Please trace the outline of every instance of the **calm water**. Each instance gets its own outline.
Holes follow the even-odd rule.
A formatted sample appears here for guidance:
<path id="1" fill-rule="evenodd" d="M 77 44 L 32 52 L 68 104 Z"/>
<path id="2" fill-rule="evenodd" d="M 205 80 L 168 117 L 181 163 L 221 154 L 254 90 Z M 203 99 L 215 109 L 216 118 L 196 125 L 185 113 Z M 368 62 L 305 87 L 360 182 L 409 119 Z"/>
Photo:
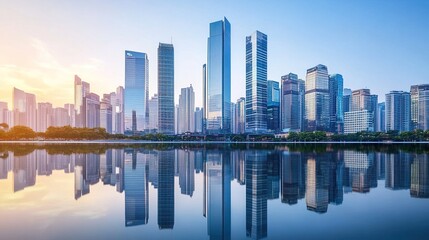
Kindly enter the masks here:
<path id="1" fill-rule="evenodd" d="M 220 239 L 363 239 L 429 239 L 429 145 L 252 145 L 195 145 L 172 144 L 134 145 L 11 145 L 0 144 L 0 239 Z"/>

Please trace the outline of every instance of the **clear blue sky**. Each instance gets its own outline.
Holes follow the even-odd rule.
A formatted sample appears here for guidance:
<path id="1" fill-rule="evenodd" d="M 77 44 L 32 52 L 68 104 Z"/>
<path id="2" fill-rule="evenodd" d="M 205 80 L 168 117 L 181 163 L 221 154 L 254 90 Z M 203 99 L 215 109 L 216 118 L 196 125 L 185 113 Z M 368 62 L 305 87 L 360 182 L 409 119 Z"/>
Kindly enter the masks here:
<path id="1" fill-rule="evenodd" d="M 341 73 L 344 77 L 344 86 L 352 89 L 369 88 L 384 101 L 384 94 L 391 90 L 408 90 L 411 84 L 429 83 L 429 1 L 381 0 L 338 1 L 331 0 L 320 1 L 120 1 L 16 1 L 0 2 L 0 96 L 0 100 L 10 100 L 13 85 L 39 96 L 38 101 L 50 101 L 57 105 L 73 101 L 73 74 L 77 74 L 92 84 L 92 91 L 100 94 L 113 91 L 116 86 L 124 84 L 124 49 L 147 52 L 150 63 L 150 95 L 156 92 L 157 78 L 157 48 L 159 42 L 173 42 L 175 49 L 176 102 L 181 88 L 192 84 L 196 93 L 196 106 L 201 106 L 201 67 L 206 61 L 206 48 L 210 22 L 227 17 L 232 26 L 232 101 L 245 95 L 245 37 L 258 30 L 268 35 L 268 78 L 279 82 L 281 76 L 291 72 L 297 73 L 305 81 L 305 70 L 320 63 L 328 66 L 329 73 Z"/>

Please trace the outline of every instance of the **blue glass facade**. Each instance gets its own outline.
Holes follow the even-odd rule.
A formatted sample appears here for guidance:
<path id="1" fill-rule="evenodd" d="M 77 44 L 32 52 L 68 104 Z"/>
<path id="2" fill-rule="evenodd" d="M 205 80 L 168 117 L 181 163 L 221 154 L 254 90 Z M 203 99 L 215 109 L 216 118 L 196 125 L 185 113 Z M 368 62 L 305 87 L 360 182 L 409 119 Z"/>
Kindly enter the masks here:
<path id="1" fill-rule="evenodd" d="M 334 74 L 329 76 L 329 91 L 330 97 L 329 95 L 330 107 L 330 130 L 333 132 L 342 133 L 344 119 L 343 114 L 343 78 L 341 74 Z"/>
<path id="2" fill-rule="evenodd" d="M 246 37 L 246 132 L 267 132 L 267 35 L 257 31 L 251 35 Z"/>
<path id="3" fill-rule="evenodd" d="M 210 24 L 210 35 L 208 39 L 207 66 L 207 77 L 204 85 L 205 87 L 205 97 L 206 121 L 205 119 L 207 133 L 231 133 L 231 59 L 231 49 L 230 24 L 226 18 L 225 19 Z"/>
<path id="4" fill-rule="evenodd" d="M 125 90 L 124 99 L 125 131 L 143 131 L 145 128 L 146 122 L 148 115 L 148 84 L 149 76 L 148 74 L 149 70 L 147 54 L 138 52 L 129 51 L 125 51 Z M 133 121 L 133 110 L 135 113 L 135 121 Z"/>
<path id="5" fill-rule="evenodd" d="M 269 80 L 267 82 L 267 129 L 275 132 L 280 130 L 280 94 L 279 83 L 275 81 Z"/>
<path id="6" fill-rule="evenodd" d="M 174 134 L 175 131 L 174 126 L 175 119 L 174 121 L 174 48 L 172 44 L 168 44 L 160 43 L 158 50 L 158 128 L 160 133 L 169 134 Z"/>

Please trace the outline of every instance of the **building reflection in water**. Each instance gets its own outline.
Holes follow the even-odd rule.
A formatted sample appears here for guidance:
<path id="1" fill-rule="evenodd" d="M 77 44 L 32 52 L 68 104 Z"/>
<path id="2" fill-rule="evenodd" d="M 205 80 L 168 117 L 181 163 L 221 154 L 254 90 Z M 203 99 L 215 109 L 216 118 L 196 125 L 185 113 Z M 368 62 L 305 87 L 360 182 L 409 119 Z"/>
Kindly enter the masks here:
<path id="1" fill-rule="evenodd" d="M 305 181 L 303 165 L 302 160 L 302 154 L 298 152 L 294 152 L 284 151 L 282 155 L 281 164 L 281 201 L 286 204 L 293 205 L 297 203 L 299 198 L 300 199 L 304 198 L 305 194 Z"/>
<path id="2" fill-rule="evenodd" d="M 420 198 L 429 198 L 429 158 L 427 154 L 420 154 L 416 155 L 411 165 L 411 184 L 410 193 L 411 197 Z"/>
<path id="3" fill-rule="evenodd" d="M 329 179 L 330 181 L 329 172 L 330 162 L 323 156 L 318 156 L 314 155 L 310 156 L 307 160 L 306 188 L 306 199 L 307 209 L 319 213 L 326 213 L 328 209 L 329 197 Z"/>
<path id="4" fill-rule="evenodd" d="M 254 239 L 258 239 L 267 237 L 267 166 L 267 156 L 269 154 L 265 151 L 250 150 L 246 152 L 246 235 Z"/>
<path id="5" fill-rule="evenodd" d="M 207 231 L 210 239 L 231 239 L 231 180 L 230 151 L 225 151 L 207 150 L 205 153 L 206 158 L 204 172 L 204 196 L 204 215 L 207 219 Z"/>
<path id="6" fill-rule="evenodd" d="M 175 150 L 163 150 L 158 152 L 158 225 L 159 229 L 173 229 L 174 225 L 174 191 L 175 157 Z"/>
<path id="7" fill-rule="evenodd" d="M 133 226 L 147 224 L 149 216 L 149 201 L 148 178 L 148 173 L 149 167 L 146 157 L 147 159 L 148 154 L 139 152 L 137 149 L 125 149 L 124 170 L 125 208 L 125 226 Z"/>
<path id="8" fill-rule="evenodd" d="M 231 150 L 227 147 L 220 149 L 201 147 L 182 149 L 156 150 L 139 148 L 109 149 L 102 153 L 49 154 L 43 148 L 26 153 L 7 151 L 0 152 L 0 181 L 11 177 L 14 193 L 35 185 L 38 176 L 51 176 L 55 170 L 74 174 L 74 196 L 76 200 L 90 193 L 90 186 L 99 183 L 111 187 L 116 187 L 116 191 L 125 195 L 125 226 L 147 225 L 149 221 L 149 190 L 150 186 L 157 190 L 158 229 L 173 229 L 175 221 L 175 176 L 177 176 L 181 194 L 192 196 L 198 192 L 195 174 L 203 173 L 203 214 L 206 219 L 208 236 L 212 239 L 231 239 L 231 181 L 236 180 L 246 191 L 246 202 L 241 204 L 246 210 L 246 236 L 256 239 L 268 237 L 267 210 L 268 200 L 279 199 L 282 203 L 293 205 L 305 198 L 307 210 L 319 213 L 327 213 L 329 204 L 338 205 L 343 203 L 343 195 L 348 192 L 367 193 L 373 188 L 377 187 L 377 180 L 385 183 L 380 186 L 392 190 L 409 190 L 412 198 L 429 198 L 429 154 L 419 154 L 400 151 L 392 153 L 330 149 L 320 152 L 303 152 L 283 150 Z"/>

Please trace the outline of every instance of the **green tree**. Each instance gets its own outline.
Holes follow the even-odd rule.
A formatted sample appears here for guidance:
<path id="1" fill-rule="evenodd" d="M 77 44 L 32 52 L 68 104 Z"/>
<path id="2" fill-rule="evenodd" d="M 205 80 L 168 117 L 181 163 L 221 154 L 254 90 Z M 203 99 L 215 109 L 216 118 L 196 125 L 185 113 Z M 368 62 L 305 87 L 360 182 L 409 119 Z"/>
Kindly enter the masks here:
<path id="1" fill-rule="evenodd" d="M 31 139 L 35 138 L 36 137 L 36 133 L 30 128 L 25 126 L 13 126 L 7 133 L 7 138 L 12 140 Z"/>

